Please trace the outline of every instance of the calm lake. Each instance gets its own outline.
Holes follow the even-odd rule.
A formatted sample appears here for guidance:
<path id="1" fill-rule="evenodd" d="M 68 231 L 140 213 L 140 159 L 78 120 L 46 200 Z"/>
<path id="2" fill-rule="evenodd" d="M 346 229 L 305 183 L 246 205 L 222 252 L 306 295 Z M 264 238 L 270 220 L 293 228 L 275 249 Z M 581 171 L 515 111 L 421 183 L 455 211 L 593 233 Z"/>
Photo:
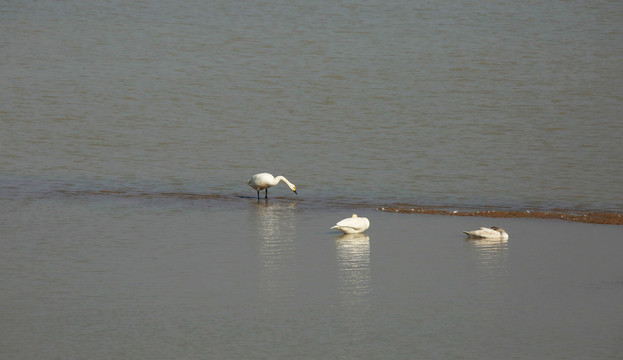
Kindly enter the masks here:
<path id="1" fill-rule="evenodd" d="M 178 1 L 122 2 L 38 0 L 0 3 L 0 336 L 0 357 L 10 359 L 411 359 L 416 358 L 623 359 L 623 300 L 623 227 L 527 219 L 463 218 L 377 212 L 379 206 L 401 203 L 462 208 L 599 210 L 620 212 L 623 208 L 623 121 L 623 21 L 622 1 L 488 2 L 377 0 L 349 1 Z M 270 200 L 258 202 L 245 181 L 259 171 L 285 176 L 297 186 L 298 196 L 281 184 L 270 190 Z M 370 219 L 371 227 L 363 236 L 342 237 L 328 228 L 355 212 Z M 499 225 L 511 234 L 507 242 L 467 241 L 461 231 Z"/>

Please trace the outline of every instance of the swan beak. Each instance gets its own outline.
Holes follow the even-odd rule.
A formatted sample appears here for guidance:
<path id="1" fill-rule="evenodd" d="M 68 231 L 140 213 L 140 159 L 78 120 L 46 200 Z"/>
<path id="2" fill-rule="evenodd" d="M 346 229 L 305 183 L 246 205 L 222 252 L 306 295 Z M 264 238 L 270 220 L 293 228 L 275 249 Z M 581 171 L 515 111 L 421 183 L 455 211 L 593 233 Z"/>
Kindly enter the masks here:
<path id="1" fill-rule="evenodd" d="M 296 194 L 298 194 L 296 190 L 297 189 L 293 189 L 293 192 Z"/>

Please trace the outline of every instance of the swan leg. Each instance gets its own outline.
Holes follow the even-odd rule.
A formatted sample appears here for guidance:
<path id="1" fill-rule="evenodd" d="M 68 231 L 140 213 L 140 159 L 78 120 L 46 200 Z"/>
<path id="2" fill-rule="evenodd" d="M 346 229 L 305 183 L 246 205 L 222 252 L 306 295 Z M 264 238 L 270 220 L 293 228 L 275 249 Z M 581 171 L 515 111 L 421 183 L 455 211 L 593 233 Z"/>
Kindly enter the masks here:
<path id="1" fill-rule="evenodd" d="M 265 199 L 269 198 L 268 197 L 268 189 L 265 189 Z"/>
<path id="2" fill-rule="evenodd" d="M 258 202 L 260 199 L 260 190 L 257 190 L 257 192 Z"/>

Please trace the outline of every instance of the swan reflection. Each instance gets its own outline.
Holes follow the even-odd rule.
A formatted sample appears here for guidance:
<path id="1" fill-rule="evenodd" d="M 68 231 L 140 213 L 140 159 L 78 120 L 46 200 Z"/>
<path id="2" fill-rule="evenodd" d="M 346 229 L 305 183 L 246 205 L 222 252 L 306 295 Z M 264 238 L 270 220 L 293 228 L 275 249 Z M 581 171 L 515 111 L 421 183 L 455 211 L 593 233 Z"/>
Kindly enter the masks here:
<path id="1" fill-rule="evenodd" d="M 284 297 L 288 294 L 275 294 L 276 289 L 280 289 L 284 290 L 288 288 L 287 284 L 292 282 L 290 278 L 292 272 L 288 270 L 294 262 L 295 256 L 295 250 L 294 241 L 296 234 L 295 212 L 296 204 L 281 204 L 259 203 L 255 206 L 254 216 L 257 225 L 257 229 L 260 241 L 260 246 L 259 250 L 261 267 L 260 278 L 260 284 L 262 289 L 266 289 L 270 293 L 271 297 Z"/>
<path id="2" fill-rule="evenodd" d="M 496 239 L 467 239 L 466 243 L 472 246 L 475 251 L 476 258 L 481 268 L 485 269 L 498 270 L 506 267 L 508 258 L 508 240 Z"/>
<path id="3" fill-rule="evenodd" d="M 474 258 L 477 264 L 480 279 L 480 283 L 486 293 L 492 293 L 499 292 L 501 287 L 506 283 L 508 272 L 508 260 L 509 244 L 508 240 L 502 239 L 465 239 L 466 244 L 472 247 L 474 251 Z"/>
<path id="4" fill-rule="evenodd" d="M 369 295 L 371 291 L 370 243 L 369 235 L 363 234 L 346 234 L 336 238 L 336 243 L 339 277 L 341 285 L 341 292 L 342 300 L 345 305 L 357 305 L 361 306 L 367 304 Z"/>

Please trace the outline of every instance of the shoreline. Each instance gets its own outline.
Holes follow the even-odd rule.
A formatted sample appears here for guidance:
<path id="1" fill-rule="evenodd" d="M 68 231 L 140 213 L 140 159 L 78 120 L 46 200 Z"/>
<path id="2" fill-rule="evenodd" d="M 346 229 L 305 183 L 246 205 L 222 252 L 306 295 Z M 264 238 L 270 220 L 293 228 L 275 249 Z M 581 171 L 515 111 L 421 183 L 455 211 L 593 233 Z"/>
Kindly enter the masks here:
<path id="1" fill-rule="evenodd" d="M 320 200 L 318 204 L 350 208 L 357 207 L 373 208 L 379 211 L 391 213 L 439 215 L 450 216 L 462 216 L 500 218 L 526 218 L 560 220 L 573 222 L 608 225 L 623 225 L 623 212 L 617 211 L 593 210 L 577 210 L 558 208 L 548 210 L 544 209 L 497 209 L 490 207 L 463 209 L 446 206 L 435 206 L 415 205 L 403 203 L 397 203 L 380 206 L 361 202 L 346 203 L 342 201 L 330 200 Z M 254 200 L 256 196 L 250 196 L 239 194 L 212 194 L 185 192 L 149 192 L 134 190 L 112 189 L 86 190 L 77 190 L 62 189 L 49 192 L 44 192 L 42 198 L 53 194 L 72 197 L 97 197 L 108 198 L 112 197 L 142 199 L 191 200 L 235 202 L 239 200 Z M 281 196 L 275 196 L 269 199 L 273 202 L 286 203 L 294 199 Z M 305 199 L 295 199 L 295 202 L 303 202 Z"/>
<path id="2" fill-rule="evenodd" d="M 614 225 L 623 225 L 623 213 L 607 211 L 582 211 L 563 209 L 556 209 L 548 211 L 540 210 L 447 210 L 442 208 L 426 207 L 416 207 L 404 205 L 390 205 L 376 208 L 379 211 L 386 212 L 405 213 L 456 216 L 490 217 L 491 218 L 525 218 L 548 219 L 554 219 L 575 222 L 595 224 Z"/>

